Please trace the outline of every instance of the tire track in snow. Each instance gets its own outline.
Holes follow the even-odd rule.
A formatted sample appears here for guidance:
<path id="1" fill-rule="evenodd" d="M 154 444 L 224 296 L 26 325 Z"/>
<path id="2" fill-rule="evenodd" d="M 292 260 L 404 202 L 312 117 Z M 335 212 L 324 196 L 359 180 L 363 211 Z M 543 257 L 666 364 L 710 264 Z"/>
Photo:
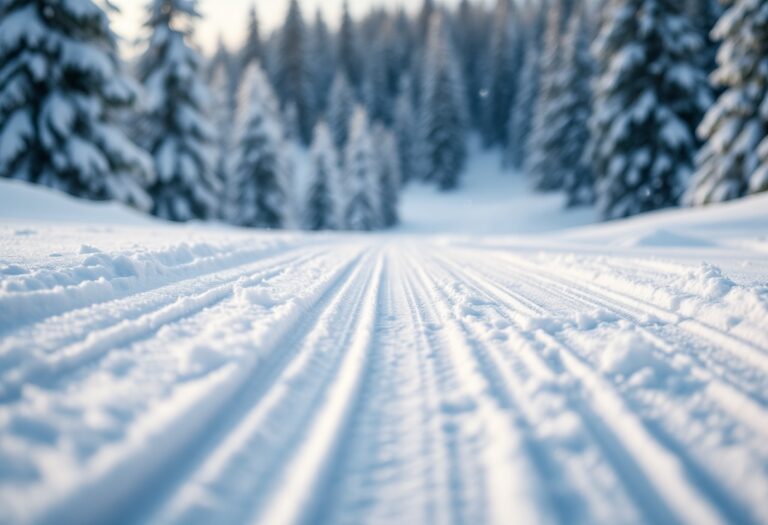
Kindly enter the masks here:
<path id="1" fill-rule="evenodd" d="M 698 490 L 709 500 L 720 507 L 725 516 L 740 523 L 754 523 L 755 519 L 746 512 L 744 504 L 736 501 L 715 475 L 693 457 L 685 445 L 660 428 L 652 421 L 641 419 L 636 421 L 646 428 L 645 433 L 674 456 L 681 464 L 689 479 L 694 480 Z M 583 383 L 591 384 L 592 398 L 617 414 L 633 412 L 628 405 L 619 412 L 620 403 L 626 404 L 626 397 L 621 395 L 603 379 L 578 355 L 569 348 L 569 343 L 560 340 L 546 331 L 536 329 L 535 335 L 547 347 L 557 349 L 568 373 L 581 379 Z M 523 309 L 534 317 L 545 315 L 547 311 L 543 303 L 532 302 L 540 293 L 534 292 L 532 284 L 525 292 L 518 290 L 512 291 L 492 282 L 495 276 L 493 271 L 484 270 L 482 278 L 475 275 L 465 265 L 463 275 L 468 277 L 472 274 L 471 280 L 507 312 Z M 758 407 L 754 406 L 745 413 L 758 419 L 750 421 L 750 426 L 759 425 L 767 420 Z M 596 384 L 615 393 L 609 403 L 604 403 L 605 393 L 597 389 Z M 742 403 L 747 401 L 737 396 L 731 403 L 743 409 L 751 407 Z M 713 379 L 707 391 L 719 388 L 724 388 L 723 383 Z M 601 424 L 601 420 L 592 416 L 592 426 Z M 557 296 L 553 303 L 561 303 L 566 297 Z M 657 343 L 666 344 L 660 337 L 654 336 Z M 626 439 L 620 437 L 620 442 L 631 442 L 626 435 Z M 733 391 L 729 389 L 724 395 L 733 396 Z M 446 261 L 445 264 L 456 265 L 455 261 Z"/>

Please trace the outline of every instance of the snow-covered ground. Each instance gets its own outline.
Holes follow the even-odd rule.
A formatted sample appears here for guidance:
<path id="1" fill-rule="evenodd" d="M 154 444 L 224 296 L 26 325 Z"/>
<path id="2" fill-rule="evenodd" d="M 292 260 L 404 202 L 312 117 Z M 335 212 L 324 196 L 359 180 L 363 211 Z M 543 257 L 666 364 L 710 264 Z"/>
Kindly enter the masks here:
<path id="1" fill-rule="evenodd" d="M 376 235 L 259 233 L 215 227 L 169 226 L 52 194 L 0 182 L 0 438 L 0 522 L 7 523 L 452 523 L 768 523 L 768 195 L 714 208 L 664 212 L 624 222 L 528 236 L 472 236 L 470 232 L 531 232 L 590 221 L 586 211 L 563 216 L 553 203 L 546 213 L 521 194 L 505 219 L 493 176 L 467 185 L 466 194 L 490 196 L 468 214 L 459 196 L 442 197 L 419 187 L 406 194 L 403 232 Z M 409 234 L 428 230 L 444 232 L 437 236 Z"/>

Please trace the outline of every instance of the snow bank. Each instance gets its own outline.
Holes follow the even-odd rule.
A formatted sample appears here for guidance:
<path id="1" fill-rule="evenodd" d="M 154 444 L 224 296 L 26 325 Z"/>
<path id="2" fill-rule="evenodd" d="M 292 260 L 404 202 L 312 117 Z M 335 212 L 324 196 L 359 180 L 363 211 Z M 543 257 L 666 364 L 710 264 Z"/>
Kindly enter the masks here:
<path id="1" fill-rule="evenodd" d="M 149 225 L 158 222 L 140 212 L 115 202 L 96 202 L 79 199 L 45 187 L 32 185 L 21 181 L 0 179 L 0 221 L 31 222 L 55 222 L 133 225 Z"/>

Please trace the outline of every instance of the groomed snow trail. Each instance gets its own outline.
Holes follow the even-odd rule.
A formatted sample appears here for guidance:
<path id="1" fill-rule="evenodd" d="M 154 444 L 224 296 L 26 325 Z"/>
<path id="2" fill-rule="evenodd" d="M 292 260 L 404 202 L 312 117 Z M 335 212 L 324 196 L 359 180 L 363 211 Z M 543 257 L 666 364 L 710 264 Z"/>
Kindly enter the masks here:
<path id="1" fill-rule="evenodd" d="M 763 242 L 647 250 L 643 242 L 613 249 L 579 238 L 473 240 L 406 236 L 316 236 L 254 234 L 222 230 L 3 226 L 0 235 L 0 523 L 239 523 L 280 524 L 422 523 L 453 524 L 564 523 L 768 523 L 768 246 Z"/>

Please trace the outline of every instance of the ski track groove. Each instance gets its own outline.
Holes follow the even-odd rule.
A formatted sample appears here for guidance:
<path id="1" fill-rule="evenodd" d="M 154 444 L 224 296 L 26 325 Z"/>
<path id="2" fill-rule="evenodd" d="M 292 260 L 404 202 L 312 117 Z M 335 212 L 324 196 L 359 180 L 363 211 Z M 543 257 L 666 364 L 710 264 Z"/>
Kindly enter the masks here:
<path id="1" fill-rule="evenodd" d="M 452 454 L 444 436 L 445 419 L 439 411 L 448 388 L 441 381 L 441 375 L 434 361 L 440 359 L 429 330 L 436 325 L 434 316 L 427 320 L 415 294 L 410 273 L 404 270 L 402 261 L 388 256 L 387 262 L 389 270 L 384 281 L 385 300 L 380 319 L 364 384 L 345 443 L 341 447 L 345 452 L 343 457 L 335 457 L 328 481 L 339 480 L 339 485 L 329 483 L 327 489 L 318 494 L 313 523 L 341 524 L 355 522 L 355 513 L 364 507 L 370 519 L 399 519 L 395 509 L 399 506 L 411 511 L 410 519 L 423 523 L 457 523 L 461 505 L 455 482 L 449 482 L 450 472 L 457 470 L 446 463 L 456 464 L 458 459 Z M 407 427 L 409 405 L 401 393 L 394 399 L 385 400 L 402 390 L 415 388 L 397 375 L 414 372 L 407 380 L 418 383 L 418 430 Z M 412 495 L 388 486 L 398 478 L 383 474 L 388 468 L 411 472 L 411 477 L 419 478 Z M 398 431 L 407 432 L 406 444 L 401 438 L 397 453 L 392 450 L 391 441 Z M 418 464 L 425 461 L 425 455 L 431 459 L 431 468 Z M 398 403 L 396 411 L 390 408 L 393 401 Z M 411 315 L 402 316 L 404 310 Z M 325 506 L 320 502 L 333 502 Z M 385 333 L 385 327 L 393 331 Z M 399 336 L 404 338 L 391 341 Z"/>
<path id="2" fill-rule="evenodd" d="M 177 266 L 128 288 L 119 276 L 107 283 L 90 306 L 76 292 L 61 303 L 42 307 L 28 320 L 12 327 L 0 318 L 0 424 L 7 430 L 12 417 L 35 416 L 42 402 L 91 393 L 118 357 L 137 367 L 130 379 L 141 391 L 132 420 L 127 415 L 119 441 L 105 438 L 74 475 L 50 481 L 49 491 L 0 511 L 0 521 L 16 516 L 22 522 L 50 524 L 143 523 L 252 523 L 258 525 L 335 525 L 410 522 L 461 525 L 488 523 L 637 523 L 681 524 L 762 523 L 768 512 L 757 491 L 767 486 L 768 424 L 768 354 L 750 313 L 738 334 L 717 327 L 719 319 L 689 317 L 662 296 L 608 286 L 614 282 L 647 286 L 663 282 L 664 292 L 703 303 L 707 299 L 669 277 L 684 278 L 693 267 L 666 261 L 585 255 L 578 268 L 552 251 L 553 262 L 537 265 L 539 254 L 464 244 L 450 245 L 406 239 L 330 243 L 322 238 L 300 244 L 293 240 L 219 253 Z M 648 354 L 669 366 L 662 373 L 690 389 L 652 392 L 602 368 L 600 351 L 584 334 L 592 329 L 609 337 L 629 330 L 651 344 Z M 160 344 L 168 340 L 184 351 L 218 332 L 208 324 L 246 327 L 231 333 L 233 352 L 190 373 Z M 727 447 L 727 443 L 700 441 L 718 430 L 736 432 L 755 487 L 739 494 L 738 466 L 721 472 L 706 452 Z M 687 433 L 685 425 L 700 422 L 704 413 L 716 421 Z M 579 315 L 599 312 L 592 328 L 582 327 Z M 47 335 L 33 353 L 27 348 L 41 330 Z M 608 276 L 597 283 L 583 277 L 591 271 Z M 0 298 L 0 313 L 13 302 L 12 294 Z M 0 503 L 13 497 L 0 482 Z M 672 366 L 676 357 L 686 358 L 685 366 Z M 41 298 L 55 289 L 35 291 Z M 59 420 L 51 428 L 68 428 Z"/>
<path id="3" fill-rule="evenodd" d="M 719 362 L 713 362 L 711 357 L 705 353 L 689 350 L 683 354 L 691 359 L 695 367 L 694 375 L 708 378 L 709 384 L 704 394 L 728 412 L 730 416 L 768 438 L 768 411 L 766 411 L 764 399 L 758 399 L 751 393 L 739 388 L 729 376 L 733 375 L 717 373 L 721 366 Z M 620 303 L 608 297 L 584 293 L 576 289 L 576 285 L 568 287 L 562 284 L 557 287 L 557 293 L 550 292 L 557 302 L 563 303 L 571 301 L 577 306 L 588 306 L 607 309 L 619 317 L 633 322 L 636 330 L 644 335 L 660 350 L 672 357 L 678 351 L 668 339 L 672 335 L 681 335 L 668 333 L 660 334 L 650 327 L 657 326 L 663 329 L 677 330 L 677 324 L 646 325 L 643 321 L 644 314 L 633 307 Z M 524 282 L 533 278 L 542 283 L 537 289 L 545 291 L 545 285 L 554 282 L 533 273 L 514 274 L 516 280 Z M 527 297 L 520 294 L 515 294 L 519 301 L 527 301 L 529 305 L 537 294 L 531 292 Z M 703 339 L 706 348 L 717 347 L 717 344 L 707 339 Z M 546 308 L 536 305 L 541 315 L 546 315 Z M 685 349 L 683 342 L 677 346 Z"/>
<path id="4" fill-rule="evenodd" d="M 255 404 L 260 397 L 269 393 L 269 387 L 296 359 L 295 350 L 284 352 L 271 352 L 264 363 L 254 358 L 244 365 L 228 366 L 214 371 L 202 381 L 196 382 L 191 388 L 196 395 L 191 401 L 184 391 L 180 392 L 178 402 L 186 404 L 182 410 L 172 415 L 163 427 L 153 430 L 156 439 L 149 454 L 153 459 L 145 458 L 139 463 L 123 451 L 107 451 L 107 466 L 88 474 L 84 484 L 52 506 L 41 519 L 42 523 L 61 523 L 61 516 L 67 516 L 67 522 L 83 524 L 109 521 L 108 516 L 121 516 L 121 521 L 128 523 L 145 520 L 158 503 L 159 498 L 171 491 L 170 485 L 185 483 L 184 474 L 191 468 L 190 459 L 196 465 L 225 438 L 230 430 L 238 424 L 248 407 L 242 407 L 242 398 L 252 399 Z M 304 335 L 311 333 L 315 328 L 311 321 L 320 319 L 328 304 L 338 299 L 336 286 L 360 269 L 358 253 L 337 269 L 335 275 L 325 284 L 321 285 L 319 296 L 303 315 L 302 332 L 292 331 L 293 326 L 285 326 L 271 335 L 271 349 L 289 348 Z M 110 486 L 114 489 L 116 483 L 121 490 L 103 494 L 101 488 Z M 176 400 L 166 400 L 166 405 L 177 405 Z M 204 415 L 191 415 L 204 407 Z M 136 501 L 143 501 L 145 505 L 136 505 Z M 218 429 L 209 435 L 210 428 Z M 172 427 L 177 432 L 167 433 Z"/>
<path id="5" fill-rule="evenodd" d="M 289 244 L 263 247 L 230 253 L 223 251 L 217 255 L 225 261 L 217 260 L 213 256 L 203 257 L 190 263 L 170 265 L 164 268 L 164 272 L 149 279 L 149 284 L 141 284 L 128 288 L 123 286 L 125 282 L 132 277 L 117 276 L 110 279 L 84 279 L 78 282 L 62 286 L 60 285 L 40 290 L 7 293 L 0 297 L 0 335 L 5 336 L 25 326 L 78 309 L 85 308 L 122 298 L 129 297 L 141 292 L 148 292 L 186 281 L 195 280 L 213 274 L 240 267 L 266 257 L 280 257 L 293 250 L 303 250 L 307 248 L 306 243 Z M 64 303 L 45 301 L 46 308 L 41 311 L 27 313 L 21 322 L 16 315 L 12 324 L 5 320 L 10 319 L 9 310 L 20 305 L 6 304 L 21 298 L 27 300 L 44 297 L 54 292 L 66 292 L 69 296 Z M 101 294 L 99 298 L 78 296 L 76 292 L 81 292 L 86 285 L 110 285 L 108 290 L 96 290 Z"/>
<path id="6" fill-rule="evenodd" d="M 25 363 L 20 367 L 5 372 L 0 390 L 0 405 L 17 398 L 23 386 L 29 384 L 43 384 L 47 387 L 55 386 L 81 367 L 93 363 L 110 352 L 133 342 L 148 338 L 169 323 L 189 317 L 205 309 L 210 308 L 232 296 L 236 286 L 246 288 L 258 285 L 285 272 L 286 267 L 274 266 L 276 262 L 270 262 L 268 267 L 247 276 L 241 273 L 225 281 L 191 296 L 187 295 L 153 310 L 142 310 L 136 317 L 123 320 L 95 331 L 88 332 L 82 340 L 67 344 L 53 353 L 47 353 L 39 360 Z M 300 264 L 319 254 L 313 252 L 297 260 Z M 110 303 L 100 303 L 108 309 Z"/>
<path id="7" fill-rule="evenodd" d="M 502 254 L 499 257 L 521 270 L 525 271 L 542 279 L 547 279 L 574 294 L 579 294 L 583 297 L 594 297 L 608 303 L 612 302 L 619 307 L 640 312 L 650 312 L 666 323 L 678 326 L 693 335 L 708 338 L 714 346 L 720 346 L 733 353 L 737 357 L 760 369 L 763 374 L 768 374 L 768 354 L 761 348 L 737 335 L 724 332 L 701 321 L 670 310 L 641 298 L 632 297 L 626 293 L 610 289 L 603 285 L 588 282 L 581 280 L 577 282 L 574 278 L 568 279 L 564 277 L 555 275 L 553 271 L 545 268 L 535 266 L 521 257 Z"/>
<path id="8" fill-rule="evenodd" d="M 653 523 L 724 523 L 715 510 L 690 482 L 686 473 L 674 455 L 648 431 L 645 425 L 629 407 L 622 396 L 564 344 L 542 330 L 537 330 L 534 335 L 557 348 L 559 359 L 571 376 L 579 380 L 581 394 L 575 407 L 594 432 L 595 438 L 602 444 L 603 450 L 615 467 L 615 471 L 624 482 L 630 495 L 636 498 L 636 505 Z M 508 308 L 496 310 L 502 315 L 509 311 L 515 311 L 515 307 L 504 301 L 475 277 L 469 277 L 471 271 L 464 267 L 460 274 L 466 284 L 473 283 L 475 290 Z M 441 258 L 443 265 L 453 267 L 452 275 L 457 279 L 456 264 Z M 522 334 L 522 327 L 512 318 L 508 318 Z M 528 307 L 530 313 L 541 314 L 541 310 Z M 666 497 L 670 490 L 676 495 L 674 500 Z M 663 467 L 664 473 L 658 474 L 658 467 Z M 515 297 L 510 291 L 508 296 Z M 518 306 L 524 304 L 518 300 Z"/>

